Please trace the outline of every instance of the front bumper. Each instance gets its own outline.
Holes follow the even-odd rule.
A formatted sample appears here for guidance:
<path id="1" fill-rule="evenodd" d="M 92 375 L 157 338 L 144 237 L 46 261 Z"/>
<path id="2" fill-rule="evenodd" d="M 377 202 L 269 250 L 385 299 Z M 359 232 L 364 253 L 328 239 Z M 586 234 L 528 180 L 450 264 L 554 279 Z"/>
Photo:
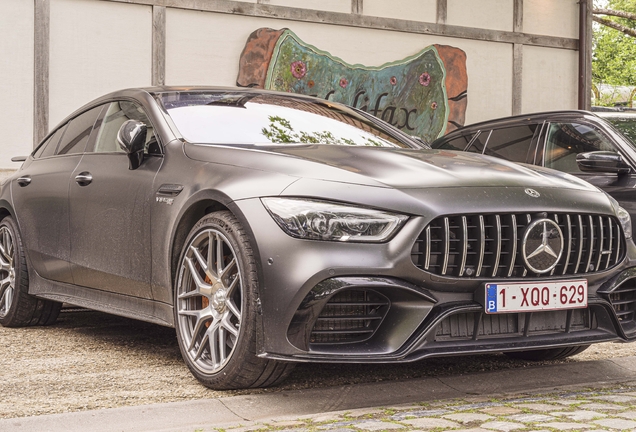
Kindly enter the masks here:
<path id="1" fill-rule="evenodd" d="M 261 292 L 260 298 L 259 355 L 266 358 L 297 361 L 342 362 L 406 362 L 433 356 L 510 351 L 581 345 L 609 341 L 630 341 L 636 339 L 636 325 L 634 321 L 636 286 L 636 247 L 630 239 L 626 243 L 626 259 L 609 270 L 585 274 L 588 284 L 588 308 L 582 310 L 486 315 L 479 299 L 486 283 L 493 279 L 441 277 L 422 270 L 413 263 L 411 256 L 413 244 L 431 219 L 413 216 L 390 242 L 382 244 L 357 244 L 300 240 L 289 237 L 278 227 L 258 200 L 236 202 L 245 217 L 244 224 L 251 227 L 254 250 L 260 264 Z M 539 280 L 562 280 L 570 277 L 545 276 Z M 507 279 L 511 282 L 529 279 Z M 353 320 L 347 313 L 357 315 Z"/>

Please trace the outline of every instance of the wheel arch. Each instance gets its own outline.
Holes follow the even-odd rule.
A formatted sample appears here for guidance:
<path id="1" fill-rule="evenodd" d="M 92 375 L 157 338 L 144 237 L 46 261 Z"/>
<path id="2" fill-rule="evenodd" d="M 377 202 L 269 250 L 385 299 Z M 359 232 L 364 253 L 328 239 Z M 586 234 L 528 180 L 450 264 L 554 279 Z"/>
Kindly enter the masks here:
<path id="1" fill-rule="evenodd" d="M 184 245 L 188 235 L 195 224 L 206 215 L 218 211 L 228 211 L 236 217 L 249 238 L 250 244 L 255 257 L 260 256 L 253 232 L 245 216 L 235 204 L 226 195 L 213 191 L 199 193 L 185 206 L 181 213 L 172 236 L 172 243 L 170 247 L 170 261 L 171 291 L 174 296 L 175 285 L 178 271 L 179 259 Z M 264 332 L 262 320 L 262 314 L 259 306 L 257 314 L 257 337 L 256 341 L 257 345 L 257 351 L 262 354 L 264 345 Z M 262 264 L 260 260 L 256 258 L 256 266 L 259 280 L 262 280 L 263 275 Z M 258 291 L 259 300 L 262 294 L 260 285 Z"/>

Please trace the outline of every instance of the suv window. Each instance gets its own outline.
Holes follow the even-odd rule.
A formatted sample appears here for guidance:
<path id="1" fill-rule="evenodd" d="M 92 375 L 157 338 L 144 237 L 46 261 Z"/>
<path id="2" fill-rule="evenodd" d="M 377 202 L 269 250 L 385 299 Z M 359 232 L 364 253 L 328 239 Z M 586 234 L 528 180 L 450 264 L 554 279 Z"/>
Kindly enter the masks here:
<path id="1" fill-rule="evenodd" d="M 526 125 L 497 129 L 493 130 L 488 140 L 484 154 L 499 157 L 514 162 L 519 162 L 524 163 L 528 161 L 528 157 L 532 147 L 532 140 L 538 127 L 537 124 Z"/>
<path id="2" fill-rule="evenodd" d="M 576 156 L 578 153 L 595 151 L 616 151 L 609 140 L 597 129 L 591 126 L 575 123 L 551 123 L 549 129 L 545 146 L 544 162 L 544 166 L 566 172 L 575 173 L 581 172 L 576 162 Z"/>
<path id="3" fill-rule="evenodd" d="M 36 151 L 34 155 L 34 158 L 46 157 L 54 155 L 57 148 L 58 143 L 66 128 L 66 125 L 63 125 L 42 144 L 40 146 Z"/>
<path id="4" fill-rule="evenodd" d="M 463 151 L 465 150 L 473 135 L 469 134 L 455 138 L 440 145 L 435 147 L 440 149 L 451 150 Z"/>
<path id="5" fill-rule="evenodd" d="M 93 150 L 88 150 L 97 153 L 114 153 L 112 152 L 124 153 L 117 141 L 117 135 L 122 124 L 128 120 L 135 120 L 140 121 L 146 124 L 147 129 L 145 153 L 161 153 L 158 149 L 156 137 L 151 123 L 142 108 L 136 104 L 128 101 L 113 102 L 108 105 L 100 125 L 97 126 L 98 131 Z"/>
<path id="6" fill-rule="evenodd" d="M 65 132 L 61 140 L 56 153 L 58 155 L 83 153 L 88 141 L 94 125 L 97 118 L 100 113 L 103 106 L 99 106 L 81 114 L 69 122 Z"/>

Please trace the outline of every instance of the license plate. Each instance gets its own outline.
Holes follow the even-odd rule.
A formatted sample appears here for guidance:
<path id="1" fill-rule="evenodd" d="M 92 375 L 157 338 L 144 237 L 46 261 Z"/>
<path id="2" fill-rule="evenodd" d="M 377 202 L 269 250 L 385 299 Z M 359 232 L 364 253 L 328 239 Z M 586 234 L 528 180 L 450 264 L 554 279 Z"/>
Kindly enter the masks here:
<path id="1" fill-rule="evenodd" d="M 489 314 L 532 311 L 586 308 L 588 290 L 587 279 L 573 280 L 547 282 L 517 283 L 486 283 L 486 300 L 485 311 Z"/>

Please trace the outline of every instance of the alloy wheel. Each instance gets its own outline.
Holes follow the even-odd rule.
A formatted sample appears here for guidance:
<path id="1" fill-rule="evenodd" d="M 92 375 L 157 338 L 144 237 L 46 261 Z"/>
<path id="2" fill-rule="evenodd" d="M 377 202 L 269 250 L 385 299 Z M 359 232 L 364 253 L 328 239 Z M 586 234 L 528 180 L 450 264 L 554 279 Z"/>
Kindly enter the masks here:
<path id="1" fill-rule="evenodd" d="M 190 243 L 184 255 L 180 266 L 176 307 L 179 327 L 184 348 L 192 363 L 203 373 L 214 374 L 224 367 L 232 355 L 237 344 L 241 325 L 243 286 L 239 264 L 235 252 L 226 236 L 216 229 L 206 229 L 198 234 Z"/>
<path id="2" fill-rule="evenodd" d="M 0 227 L 0 317 L 5 317 L 9 311 L 12 305 L 14 295 L 15 285 L 14 249 L 14 243 L 10 230 L 5 226 Z"/>

